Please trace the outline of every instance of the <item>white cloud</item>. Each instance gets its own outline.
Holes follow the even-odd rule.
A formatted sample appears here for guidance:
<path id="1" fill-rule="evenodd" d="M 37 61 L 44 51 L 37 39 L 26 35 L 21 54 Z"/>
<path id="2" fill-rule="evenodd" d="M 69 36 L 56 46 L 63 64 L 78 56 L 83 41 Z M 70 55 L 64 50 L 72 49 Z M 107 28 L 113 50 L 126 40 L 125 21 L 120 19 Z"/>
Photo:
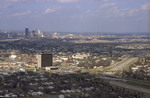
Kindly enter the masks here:
<path id="1" fill-rule="evenodd" d="M 30 0 L 8 0 L 11 2 L 23 2 L 28 1 Z"/>
<path id="2" fill-rule="evenodd" d="M 77 5 L 76 8 L 78 8 L 78 9 L 82 7 L 79 5 Z"/>
<path id="3" fill-rule="evenodd" d="M 141 9 L 146 10 L 148 10 L 150 6 L 150 3 L 148 3 L 143 5 L 142 4 Z"/>
<path id="4" fill-rule="evenodd" d="M 45 9 L 43 13 L 43 14 L 47 14 L 56 12 L 62 9 L 64 7 L 57 6 L 53 6 L 53 7 Z"/>
<path id="5" fill-rule="evenodd" d="M 139 10 L 137 9 L 132 9 L 134 8 L 130 9 L 127 11 L 127 12 L 129 16 L 132 16 L 136 14 Z"/>
<path id="6" fill-rule="evenodd" d="M 22 16 L 31 14 L 31 11 L 29 10 L 27 11 L 26 11 L 18 13 L 15 13 L 11 16 Z"/>
<path id="7" fill-rule="evenodd" d="M 0 8 L 7 8 L 12 5 L 8 4 L 0 4 Z"/>
<path id="8" fill-rule="evenodd" d="M 54 1 L 61 3 L 68 3 L 80 1 L 86 1 L 84 2 L 89 1 L 110 1 L 108 0 L 0 0 L 0 2 L 3 1 L 1 2 L 5 2 L 9 3 L 7 2 L 12 3 L 25 2 L 32 2 L 30 1 L 35 2 L 56 2 Z"/>
<path id="9" fill-rule="evenodd" d="M 34 1 L 41 2 L 50 2 L 55 1 L 63 3 L 75 2 L 80 0 L 36 0 Z"/>
<path id="10" fill-rule="evenodd" d="M 100 8 L 107 8 L 117 6 L 117 4 L 115 3 L 106 3 L 102 5 L 101 4 Z"/>
<path id="11" fill-rule="evenodd" d="M 110 1 L 108 0 L 36 0 L 34 1 L 43 2 L 49 2 L 56 1 L 62 3 L 68 3 L 80 1 L 86 1 L 84 2 L 89 1 Z"/>
<path id="12" fill-rule="evenodd" d="M 64 3 L 73 2 L 80 1 L 78 0 L 56 0 L 59 2 Z"/>
<path id="13" fill-rule="evenodd" d="M 14 2 L 23 1 L 21 0 L 10 0 L 8 1 Z"/>
<path id="14" fill-rule="evenodd" d="M 48 8 L 44 11 L 44 14 L 52 13 L 56 11 L 56 10 Z"/>
<path id="15" fill-rule="evenodd" d="M 17 3 L 21 2 L 25 2 L 29 0 L 0 0 L 0 8 L 7 8 L 12 6 Z"/>
<path id="16" fill-rule="evenodd" d="M 97 1 L 110 1 L 108 0 L 94 0 Z"/>
<path id="17" fill-rule="evenodd" d="M 136 16 L 139 11 L 138 9 L 130 8 L 121 9 L 115 8 L 110 9 L 107 13 L 106 11 L 106 17 L 109 18 L 116 18 L 127 17 Z"/>
<path id="18" fill-rule="evenodd" d="M 102 5 L 95 11 L 96 15 L 95 16 L 99 14 L 105 18 L 116 18 L 127 17 L 134 16 L 138 14 L 139 10 L 138 8 L 127 8 L 119 9 L 121 8 L 117 5 L 119 4 L 113 3 L 106 3 Z"/>
<path id="19" fill-rule="evenodd" d="M 41 2 L 50 2 L 54 0 L 36 0 L 34 1 Z"/>

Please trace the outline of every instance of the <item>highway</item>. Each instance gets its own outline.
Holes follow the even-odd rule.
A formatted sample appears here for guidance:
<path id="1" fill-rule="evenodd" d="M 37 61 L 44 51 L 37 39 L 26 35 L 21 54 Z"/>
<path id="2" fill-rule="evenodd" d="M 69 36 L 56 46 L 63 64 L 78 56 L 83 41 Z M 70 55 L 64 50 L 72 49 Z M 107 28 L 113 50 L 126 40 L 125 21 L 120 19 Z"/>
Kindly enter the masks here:
<path id="1" fill-rule="evenodd" d="M 115 74 L 116 72 L 121 70 L 125 68 L 133 63 L 138 60 L 138 57 L 131 57 L 133 58 L 128 58 L 123 60 L 116 64 L 112 66 L 111 67 L 111 68 L 106 71 L 105 74 Z"/>
<path id="2" fill-rule="evenodd" d="M 115 73 L 130 66 L 132 64 L 138 60 L 138 57 L 132 57 L 128 58 L 125 58 L 121 61 L 111 66 L 107 67 L 107 71 L 106 69 L 104 73 L 97 73 L 102 76 L 100 78 L 104 79 L 109 81 L 110 84 L 114 85 L 128 89 L 135 91 L 142 92 L 147 95 L 147 94 L 150 95 L 150 89 L 145 88 L 133 85 L 130 85 L 124 82 L 130 81 L 128 82 L 133 82 L 145 85 L 150 86 L 150 84 L 145 83 L 137 81 L 128 80 L 121 78 L 116 78 L 118 77 L 114 75 Z M 144 98 L 148 98 L 150 97 L 146 97 Z"/>
<path id="3" fill-rule="evenodd" d="M 125 88 L 130 89 L 135 91 L 142 92 L 146 94 L 150 95 L 150 89 L 142 88 L 137 86 L 129 85 L 124 83 L 113 81 L 108 82 L 113 85 L 119 86 Z"/>

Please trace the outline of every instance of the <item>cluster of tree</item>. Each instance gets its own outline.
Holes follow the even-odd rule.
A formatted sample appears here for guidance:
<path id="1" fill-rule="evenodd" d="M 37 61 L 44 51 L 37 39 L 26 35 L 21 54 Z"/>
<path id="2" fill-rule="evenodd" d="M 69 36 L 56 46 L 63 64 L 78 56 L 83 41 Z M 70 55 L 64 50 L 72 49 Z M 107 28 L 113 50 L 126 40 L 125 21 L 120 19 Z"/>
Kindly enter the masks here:
<path id="1" fill-rule="evenodd" d="M 150 80 L 150 76 L 147 75 L 149 74 L 142 69 L 142 68 L 134 72 L 131 68 L 127 71 L 123 71 L 123 74 L 121 74 L 125 77 L 126 77 L 139 80 L 148 80 L 149 81 Z"/>
<path id="2" fill-rule="evenodd" d="M 111 64 L 111 60 L 109 59 L 104 60 L 102 59 L 98 59 L 98 60 L 91 57 L 87 58 L 80 62 L 77 66 L 79 67 L 83 67 L 88 69 L 89 68 L 94 68 L 96 66 L 97 67 L 101 66 L 105 67 L 110 65 Z"/>

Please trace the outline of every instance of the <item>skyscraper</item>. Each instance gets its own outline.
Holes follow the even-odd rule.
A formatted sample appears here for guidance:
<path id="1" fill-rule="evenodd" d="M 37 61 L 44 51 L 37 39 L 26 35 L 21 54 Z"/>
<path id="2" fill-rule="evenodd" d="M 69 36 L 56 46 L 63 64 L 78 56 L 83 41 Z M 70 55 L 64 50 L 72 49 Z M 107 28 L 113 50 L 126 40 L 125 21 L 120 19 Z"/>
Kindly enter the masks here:
<path id="1" fill-rule="evenodd" d="M 53 55 L 51 54 L 41 54 L 37 56 L 38 60 L 38 67 L 46 67 L 54 65 L 53 64 Z"/>
<path id="2" fill-rule="evenodd" d="M 27 28 L 25 28 L 25 36 L 28 37 L 29 35 L 29 29 Z"/>
<path id="3" fill-rule="evenodd" d="M 37 28 L 37 33 L 40 34 L 42 32 L 38 29 Z"/>

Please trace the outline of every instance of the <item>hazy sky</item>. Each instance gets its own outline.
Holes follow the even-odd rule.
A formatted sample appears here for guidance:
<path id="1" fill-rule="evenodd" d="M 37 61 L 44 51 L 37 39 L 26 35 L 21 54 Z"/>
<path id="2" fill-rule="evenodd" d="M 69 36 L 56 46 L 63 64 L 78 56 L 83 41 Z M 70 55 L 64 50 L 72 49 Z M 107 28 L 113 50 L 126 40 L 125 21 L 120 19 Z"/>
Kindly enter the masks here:
<path id="1" fill-rule="evenodd" d="M 27 27 L 31 30 L 37 28 L 41 29 L 43 31 L 51 31 L 72 32 L 147 32 L 148 30 L 148 0 L 0 0 L 0 30 L 23 30 Z"/>

